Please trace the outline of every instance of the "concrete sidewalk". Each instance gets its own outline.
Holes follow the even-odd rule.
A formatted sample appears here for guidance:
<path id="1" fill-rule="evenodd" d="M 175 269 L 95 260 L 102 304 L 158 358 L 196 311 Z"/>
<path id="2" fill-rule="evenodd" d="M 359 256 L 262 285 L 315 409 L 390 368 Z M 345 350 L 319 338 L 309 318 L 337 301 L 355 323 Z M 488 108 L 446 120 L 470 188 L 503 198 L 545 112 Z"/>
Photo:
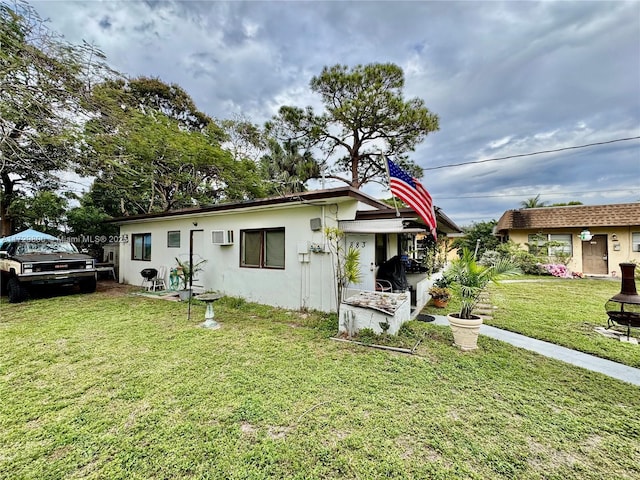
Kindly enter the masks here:
<path id="1" fill-rule="evenodd" d="M 480 334 L 508 343 L 512 345 L 538 353 L 544 356 L 552 358 L 615 378 L 625 382 L 640 386 L 640 369 L 631 367 L 625 365 L 543 341 L 483 324 L 480 329 Z M 432 324 L 449 326 L 446 316 L 431 315 L 436 318 Z M 640 355 L 640 346 L 637 351 Z"/>

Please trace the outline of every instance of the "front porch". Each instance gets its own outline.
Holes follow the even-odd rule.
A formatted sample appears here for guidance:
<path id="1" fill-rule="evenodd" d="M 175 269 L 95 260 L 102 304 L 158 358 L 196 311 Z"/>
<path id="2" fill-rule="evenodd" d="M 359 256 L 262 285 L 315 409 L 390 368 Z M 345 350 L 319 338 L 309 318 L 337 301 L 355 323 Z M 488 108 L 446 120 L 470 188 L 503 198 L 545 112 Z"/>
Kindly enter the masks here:
<path id="1" fill-rule="evenodd" d="M 348 289 L 344 300 L 340 306 L 339 332 L 351 335 L 364 328 L 369 328 L 377 334 L 387 333 L 393 335 L 397 334 L 403 323 L 415 319 L 430 300 L 429 290 L 432 285 L 443 273 L 439 272 L 432 275 L 424 274 L 407 274 L 407 280 L 410 288 L 403 292 L 388 292 Z"/>

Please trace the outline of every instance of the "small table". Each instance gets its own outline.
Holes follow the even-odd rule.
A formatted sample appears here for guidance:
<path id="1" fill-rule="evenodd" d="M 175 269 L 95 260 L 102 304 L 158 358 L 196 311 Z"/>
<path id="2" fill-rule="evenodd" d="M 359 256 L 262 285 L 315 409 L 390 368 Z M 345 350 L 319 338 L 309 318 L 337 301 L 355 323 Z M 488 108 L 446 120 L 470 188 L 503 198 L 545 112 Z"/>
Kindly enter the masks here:
<path id="1" fill-rule="evenodd" d="M 211 329 L 215 329 L 220 328 L 220 324 L 215 321 L 214 315 L 213 303 L 224 296 L 221 294 L 202 294 L 195 297 L 198 300 L 200 300 L 206 303 L 205 320 L 200 326 Z"/>
<path id="2" fill-rule="evenodd" d="M 115 269 L 113 263 L 96 263 L 95 265 L 97 273 L 104 272 L 108 272 L 112 276 L 115 281 L 116 279 Z"/>

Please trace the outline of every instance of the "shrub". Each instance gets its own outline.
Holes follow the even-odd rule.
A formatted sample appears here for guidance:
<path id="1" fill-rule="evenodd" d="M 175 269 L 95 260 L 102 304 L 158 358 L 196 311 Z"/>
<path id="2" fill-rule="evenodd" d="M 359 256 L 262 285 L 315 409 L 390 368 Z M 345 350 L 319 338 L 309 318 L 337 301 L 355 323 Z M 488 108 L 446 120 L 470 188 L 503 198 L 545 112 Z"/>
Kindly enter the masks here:
<path id="1" fill-rule="evenodd" d="M 366 344 L 370 344 L 375 343 L 379 336 L 370 328 L 363 328 L 358 331 L 356 336 L 356 340 Z"/>
<path id="2" fill-rule="evenodd" d="M 516 256 L 512 259 L 525 274 L 540 275 L 548 275 L 548 271 L 541 266 L 541 259 L 532 254 L 522 250 L 516 254 Z"/>
<path id="3" fill-rule="evenodd" d="M 245 299 L 241 297 L 236 297 L 226 296 L 221 299 L 220 303 L 230 308 L 240 309 L 244 307 L 247 303 Z"/>
<path id="4" fill-rule="evenodd" d="M 542 269 L 543 268 L 552 275 L 556 277 L 571 277 L 571 274 L 567 268 L 565 264 L 559 264 L 541 264 Z"/>
<path id="5" fill-rule="evenodd" d="M 478 262 L 480 265 L 487 266 L 495 265 L 502 258 L 511 258 L 511 255 L 503 255 L 496 250 L 485 250 Z"/>
<path id="6" fill-rule="evenodd" d="M 509 259 L 516 264 L 523 273 L 535 275 L 548 275 L 548 272 L 539 265 L 542 263 L 546 263 L 548 260 L 544 257 L 537 256 L 530 252 L 521 248 L 521 246 L 510 240 L 497 246 L 495 250 L 498 254 L 500 258 L 505 258 Z M 479 263 L 485 264 L 484 254 Z M 492 261 L 493 261 L 494 255 L 490 253 Z"/>
<path id="7" fill-rule="evenodd" d="M 449 288 L 451 283 L 451 279 L 447 277 L 446 272 L 444 272 L 442 276 L 433 282 L 433 287 L 441 288 L 442 289 Z"/>
<path id="8" fill-rule="evenodd" d="M 438 287 L 434 285 L 429 290 L 429 295 L 434 299 L 440 300 L 444 302 L 450 300 L 451 296 L 451 289 L 444 287 Z"/>

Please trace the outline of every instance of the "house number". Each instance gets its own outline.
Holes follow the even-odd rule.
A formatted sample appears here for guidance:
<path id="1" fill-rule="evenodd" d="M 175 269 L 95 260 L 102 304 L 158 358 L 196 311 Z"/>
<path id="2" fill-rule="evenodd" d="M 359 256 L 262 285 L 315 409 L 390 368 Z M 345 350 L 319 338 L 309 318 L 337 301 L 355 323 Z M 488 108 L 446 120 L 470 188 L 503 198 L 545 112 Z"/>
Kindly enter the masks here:
<path id="1" fill-rule="evenodd" d="M 358 242 L 360 241 L 352 242 L 354 241 L 350 242 L 350 248 L 354 248 L 358 249 L 361 248 L 365 248 L 366 244 L 366 241 Z"/>

